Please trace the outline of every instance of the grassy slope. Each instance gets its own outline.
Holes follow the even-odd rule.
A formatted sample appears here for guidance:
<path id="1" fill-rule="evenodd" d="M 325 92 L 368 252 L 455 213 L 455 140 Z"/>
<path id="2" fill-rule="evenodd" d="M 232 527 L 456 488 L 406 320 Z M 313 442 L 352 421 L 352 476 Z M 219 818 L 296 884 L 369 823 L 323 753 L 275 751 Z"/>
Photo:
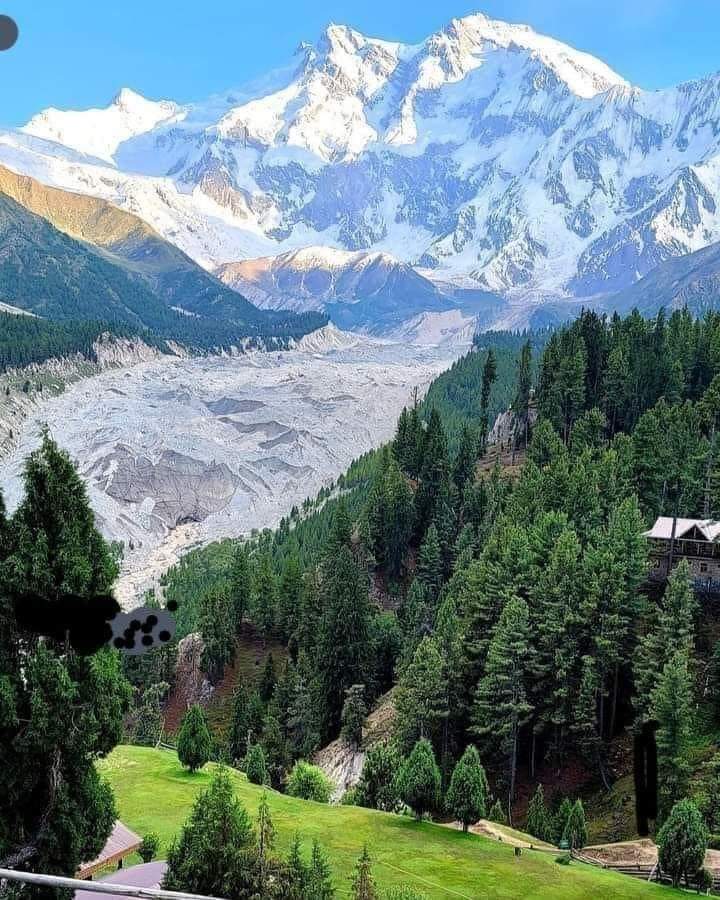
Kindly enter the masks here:
<path id="1" fill-rule="evenodd" d="M 349 876 L 365 842 L 374 860 L 374 872 L 381 888 L 408 883 L 432 898 L 530 898 L 634 898 L 668 895 L 668 889 L 575 863 L 568 867 L 555 864 L 553 854 L 526 851 L 517 859 L 511 847 L 428 823 L 418 824 L 409 818 L 351 807 L 332 807 L 302 801 L 269 791 L 269 800 L 281 850 L 286 849 L 296 829 L 307 846 L 316 837 L 329 852 L 339 896 L 349 896 Z M 182 770 L 174 753 L 138 747 L 121 747 L 99 765 L 115 791 L 120 818 L 138 833 L 158 832 L 163 846 L 162 853 L 187 817 L 195 795 L 209 783 L 210 769 L 192 776 Z M 253 816 L 256 812 L 261 790 L 247 782 L 243 774 L 232 772 L 238 795 Z"/>

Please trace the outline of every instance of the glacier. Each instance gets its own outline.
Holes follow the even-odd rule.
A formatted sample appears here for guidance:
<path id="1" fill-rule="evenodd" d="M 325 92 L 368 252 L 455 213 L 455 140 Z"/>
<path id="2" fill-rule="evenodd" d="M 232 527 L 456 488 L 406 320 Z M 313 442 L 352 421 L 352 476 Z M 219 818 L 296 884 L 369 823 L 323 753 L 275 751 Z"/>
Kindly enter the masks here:
<path id="1" fill-rule="evenodd" d="M 0 485 L 10 510 L 20 501 L 25 457 L 38 446 L 43 426 L 71 456 L 85 482 L 99 528 L 107 538 L 124 544 L 121 575 L 116 590 L 119 601 L 130 609 L 190 547 L 276 525 L 281 518 L 343 473 L 355 458 L 391 438 L 401 408 L 411 403 L 416 387 L 421 395 L 431 380 L 467 348 L 467 344 L 421 347 L 348 335 L 330 326 L 304 337 L 293 351 L 198 358 L 161 357 L 120 369 L 114 369 L 68 386 L 64 393 L 35 407 L 25 422 L 13 453 L 0 462 Z"/>

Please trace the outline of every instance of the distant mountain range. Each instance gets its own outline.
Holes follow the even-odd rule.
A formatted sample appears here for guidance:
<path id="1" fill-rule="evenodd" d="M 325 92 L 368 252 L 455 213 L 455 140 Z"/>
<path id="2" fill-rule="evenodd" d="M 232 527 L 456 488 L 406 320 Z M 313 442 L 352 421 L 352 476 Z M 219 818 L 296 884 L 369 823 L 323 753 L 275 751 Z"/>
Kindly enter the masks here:
<path id="1" fill-rule="evenodd" d="M 0 167 L 0 297 L 9 306 L 55 320 L 93 319 L 151 330 L 155 335 L 204 347 L 223 346 L 248 338 L 300 336 L 323 322 L 321 315 L 300 316 L 264 312 L 216 279 L 137 217 L 102 200 L 47 187 L 34 180 Z"/>
<path id="2" fill-rule="evenodd" d="M 0 162 L 50 185 L 103 199 L 141 218 L 157 235 L 267 308 L 326 309 L 341 323 L 380 331 L 424 313 L 446 315 L 469 300 L 482 321 L 518 321 L 538 313 L 543 303 L 573 309 L 578 302 L 606 306 L 632 295 L 632 286 L 657 267 L 720 242 L 720 74 L 656 93 L 634 87 L 600 61 L 521 25 L 509 25 L 478 14 L 455 20 L 417 46 L 369 38 L 346 26 L 330 25 L 315 43 L 302 45 L 291 65 L 254 83 L 193 105 L 151 101 L 125 88 L 106 109 L 75 112 L 45 109 L 18 131 L 0 133 Z M 309 268 L 298 251 L 311 247 Z"/>

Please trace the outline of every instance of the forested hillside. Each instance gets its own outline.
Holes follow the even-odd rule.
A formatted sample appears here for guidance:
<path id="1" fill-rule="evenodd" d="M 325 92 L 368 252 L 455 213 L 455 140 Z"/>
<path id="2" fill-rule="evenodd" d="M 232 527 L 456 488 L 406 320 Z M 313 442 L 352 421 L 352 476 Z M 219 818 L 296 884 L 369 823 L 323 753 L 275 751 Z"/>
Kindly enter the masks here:
<path id="1" fill-rule="evenodd" d="M 96 359 L 94 345 L 102 335 L 111 332 L 116 338 L 140 339 L 151 346 L 167 351 L 167 344 L 146 331 L 122 325 L 87 321 L 53 322 L 34 317 L 0 313 L 0 372 L 41 363 L 49 359 L 59 359 L 78 354 L 90 360 Z"/>
<path id="2" fill-rule="evenodd" d="M 432 397 L 403 411 L 392 443 L 360 459 L 338 482 L 286 519 L 279 530 L 197 551 L 166 577 L 165 600 L 179 600 L 181 633 L 198 630 L 203 640 L 200 663 L 209 681 L 219 686 L 247 635 L 285 649 L 253 676 L 236 682 L 228 719 L 211 736 L 202 706 L 190 706 L 176 736 L 179 762 L 192 774 L 213 757 L 244 769 L 248 782 L 269 785 L 296 798 L 326 803 L 333 787 L 321 770 L 307 762 L 318 748 L 339 737 L 349 750 L 362 746 L 364 718 L 380 696 L 394 711 L 388 721 L 392 740 L 367 749 L 359 779 L 343 803 L 471 826 L 480 818 L 524 827 L 534 838 L 578 850 L 587 843 L 595 809 L 582 801 L 633 772 L 627 742 L 655 730 L 658 787 L 637 781 L 648 826 L 658 841 L 662 872 L 677 883 L 710 884 L 702 863 L 719 830 L 720 614 L 713 594 L 696 592 L 685 561 L 678 565 L 665 587 L 649 584 L 646 528 L 659 512 L 719 514 L 717 423 L 720 407 L 720 315 L 697 321 L 680 311 L 669 318 L 604 320 L 591 313 L 550 336 L 533 361 L 533 336 L 495 336 L 457 369 L 477 396 L 478 415 L 447 429 Z M 0 513 L 0 577 L 4 585 L 0 686 L 8 741 L 1 742 L 8 777 L 0 793 L 0 860 L 67 874 L 98 849 L 115 816 L 110 794 L 92 766 L 121 739 L 154 745 L 161 733 L 164 699 L 173 686 L 176 645 L 123 662 L 124 679 L 114 652 L 83 659 L 55 637 L 41 639 L 23 624 L 22 601 L 28 588 L 47 597 L 107 592 L 117 572 L 117 559 L 95 530 L 85 491 L 69 460 L 46 436 L 25 471 L 25 498 L 10 518 Z M 170 858 L 167 885 L 208 890 L 201 859 L 189 856 L 196 837 L 225 816 L 245 829 L 249 868 L 241 871 L 220 860 L 240 881 L 227 892 L 240 900 L 245 877 L 267 882 L 268 869 L 301 882 L 302 866 L 267 856 L 262 835 L 272 835 L 269 805 L 259 796 L 257 842 L 227 775 L 220 774 L 201 796 Z M 512 397 L 515 447 L 522 467 L 488 467 L 486 444 L 495 389 Z M 500 381 L 498 358 L 513 353 L 512 382 Z M 48 727 L 69 704 L 76 714 L 71 728 Z M 65 791 L 46 793 L 43 773 L 52 770 Z M 67 820 L 79 836 L 71 847 L 57 832 Z M 447 375 L 440 394 L 453 409 L 452 377 Z M 356 871 L 368 876 L 370 861 L 363 852 Z"/>
<path id="3" fill-rule="evenodd" d="M 209 275 L 177 250 L 173 249 L 175 267 L 170 269 L 147 265 L 151 274 L 136 261 L 117 257 L 84 241 L 75 239 L 0 191 L 0 237 L 3 247 L 3 257 L 0 269 L 0 301 L 51 320 L 64 321 L 101 320 L 126 329 L 148 330 L 159 339 L 178 341 L 191 349 L 227 348 L 249 342 L 251 346 L 285 346 L 290 338 L 297 338 L 325 323 L 326 317 L 313 313 L 297 314 L 262 311 Z M 140 259 L 144 254 L 142 248 L 135 248 Z"/>
<path id="4" fill-rule="evenodd" d="M 476 746 L 488 778 L 483 811 L 496 799 L 495 816 L 524 820 L 517 784 L 534 791 L 541 778 L 556 780 L 567 765 L 585 772 L 585 783 L 608 787 L 633 765 L 617 748 L 648 721 L 658 722 L 659 826 L 679 800 L 692 795 L 711 831 L 720 830 L 717 802 L 719 760 L 712 750 L 720 716 L 720 621 L 715 601 L 697 602 L 685 564 L 679 566 L 664 593 L 647 589 L 648 545 L 643 533 L 657 514 L 720 515 L 716 426 L 720 408 L 720 316 L 696 320 L 684 311 L 646 321 L 637 315 L 609 320 L 587 312 L 571 325 L 551 335 L 503 337 L 459 362 L 431 388 L 426 402 L 403 412 L 393 444 L 359 462 L 309 516 L 296 510 L 276 533 L 225 547 L 219 572 L 206 569 L 193 617 L 206 642 L 205 665 L 219 675 L 235 651 L 228 620 L 239 633 L 249 620 L 261 632 L 287 642 L 291 661 L 260 698 L 239 687 L 224 753 L 241 763 L 249 751 L 262 752 L 273 784 L 282 786 L 293 763 L 336 736 L 394 684 L 397 715 L 392 748 L 369 756 L 353 802 L 391 807 L 401 800 L 441 816 L 454 813 L 451 775 L 469 747 Z M 514 404 L 516 443 L 525 460 L 518 478 L 476 467 L 490 415 L 509 399 Z M 437 785 L 422 797 L 384 772 L 421 765 L 439 766 Z M 167 596 L 187 601 L 196 564 L 205 550 L 168 575 Z M 560 838 L 554 818 L 537 801 L 528 826 L 539 837 Z M 540 417 L 532 429 L 526 427 L 532 407 Z M 560 793 L 554 791 L 551 806 L 559 813 Z M 541 349 L 531 363 L 531 344 Z"/>

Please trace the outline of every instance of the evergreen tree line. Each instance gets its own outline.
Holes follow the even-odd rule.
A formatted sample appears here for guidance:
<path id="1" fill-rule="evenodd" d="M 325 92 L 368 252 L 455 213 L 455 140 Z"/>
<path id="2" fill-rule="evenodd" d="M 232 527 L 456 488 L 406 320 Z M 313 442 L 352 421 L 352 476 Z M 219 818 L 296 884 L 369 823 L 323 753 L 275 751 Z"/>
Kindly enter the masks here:
<path id="1" fill-rule="evenodd" d="M 689 747 L 698 727 L 697 705 L 716 717 L 710 685 L 717 683 L 720 654 L 702 627 L 687 568 L 679 567 L 659 600 L 646 592 L 647 546 L 643 533 L 658 512 L 692 515 L 716 509 L 717 486 L 715 446 L 720 393 L 715 347 L 718 318 L 713 313 L 696 323 L 684 312 L 646 322 L 635 315 L 608 320 L 586 312 L 576 323 L 548 337 L 541 359 L 533 363 L 528 336 L 518 338 L 512 403 L 525 453 L 520 477 L 476 468 L 485 446 L 495 374 L 491 353 L 471 354 L 479 375 L 474 402 L 479 418 L 461 428 L 453 445 L 437 408 L 416 403 L 402 413 L 392 444 L 374 455 L 363 503 L 350 508 L 342 496 L 320 510 L 322 536 L 304 559 L 282 553 L 301 527 L 312 533 L 316 515 L 234 550 L 226 597 L 204 617 L 210 649 L 223 666 L 234 653 L 226 635 L 211 633 L 222 609 L 286 640 L 290 656 L 269 696 L 238 694 L 228 758 L 242 761 L 255 744 L 262 748 L 271 783 L 282 787 L 294 763 L 339 734 L 349 719 L 348 735 L 363 739 L 356 720 L 392 685 L 397 714 L 393 741 L 401 760 L 406 762 L 420 743 L 429 745 L 439 766 L 442 800 L 447 797 L 453 772 L 468 746 L 476 746 L 507 819 L 511 819 L 520 769 L 533 780 L 543 763 L 561 767 L 571 757 L 580 757 L 606 786 L 615 778 L 607 753 L 612 740 L 624 731 L 657 720 L 662 820 L 690 789 Z M 645 372 L 640 399 L 631 386 L 622 403 L 608 398 L 616 346 L 628 347 L 628 372 Z M 695 786 L 709 828 L 717 828 L 709 773 Z M 530 407 L 538 408 L 538 422 L 529 429 Z M 533 371 L 539 380 L 533 399 Z"/>
<path id="2" fill-rule="evenodd" d="M 30 316 L 0 313 L 0 372 L 40 363 L 52 358 L 62 358 L 79 354 L 92 361 L 97 361 L 94 345 L 101 335 L 109 333 L 118 338 L 140 338 L 150 345 L 166 349 L 165 344 L 147 332 L 127 325 L 85 321 L 53 322 Z"/>

